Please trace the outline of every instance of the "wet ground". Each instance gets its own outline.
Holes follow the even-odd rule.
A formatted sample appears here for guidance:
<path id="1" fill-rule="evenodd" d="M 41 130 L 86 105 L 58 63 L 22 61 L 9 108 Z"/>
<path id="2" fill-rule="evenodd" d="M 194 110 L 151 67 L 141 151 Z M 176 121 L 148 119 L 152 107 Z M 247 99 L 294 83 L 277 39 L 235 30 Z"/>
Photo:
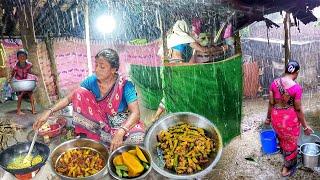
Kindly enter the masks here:
<path id="1" fill-rule="evenodd" d="M 267 105 L 267 101 L 260 98 L 256 99 L 245 99 L 243 103 L 243 107 L 242 134 L 231 141 L 223 150 L 222 156 L 219 162 L 212 172 L 202 179 L 270 179 L 283 179 L 280 175 L 280 170 L 283 161 L 281 154 L 269 155 L 263 155 L 261 152 L 261 146 L 259 140 L 259 133 L 260 127 L 266 116 Z M 22 126 L 24 129 L 16 133 L 16 139 L 21 142 L 26 141 L 27 139 L 31 140 L 33 133 L 31 130 L 31 126 L 35 118 L 28 109 L 30 108 L 28 102 L 23 102 L 23 111 L 27 114 L 23 116 L 19 116 L 15 115 L 16 101 L 9 101 L 3 104 L 0 104 L 0 121 L 4 121 L 8 120 L 16 123 Z M 310 95 L 305 95 L 303 103 L 305 108 L 307 120 L 309 124 L 316 132 L 320 132 L 320 95 L 314 95 L 313 93 L 311 98 Z M 320 175 L 320 172 L 300 167 L 295 175 L 290 179 L 319 179 Z M 53 174 L 49 164 L 47 163 L 36 176 L 34 179 L 57 179 L 57 177 Z M 147 126 L 151 125 L 150 119 L 154 111 L 141 107 L 141 117 L 145 122 Z M 14 179 L 11 175 L 0 169 L 0 176 L 3 179 Z M 155 172 L 152 172 L 147 179 L 166 179 Z M 52 149 L 61 142 L 61 138 L 56 138 L 51 141 L 50 148 Z M 17 142 L 12 138 L 10 138 L 8 146 Z M 111 179 L 107 174 L 104 179 Z M 41 111 L 41 110 L 38 106 L 36 110 Z"/>
<path id="2" fill-rule="evenodd" d="M 205 178 L 208 179 L 216 178 L 214 179 L 259 179 L 263 180 L 286 179 L 281 176 L 280 172 L 282 165 L 283 159 L 280 154 L 270 155 L 263 155 L 261 149 L 259 138 L 259 131 L 264 120 L 265 120 L 267 109 L 267 105 L 268 101 L 264 100 L 262 99 L 245 99 L 243 103 L 243 110 L 244 116 L 242 122 L 242 134 L 234 139 L 224 148 L 222 157 L 217 165 L 211 173 Z M 320 128 L 320 94 L 311 99 L 306 95 L 303 103 L 305 108 L 307 122 L 316 132 L 319 136 Z M 295 174 L 289 179 L 306 179 L 311 180 L 320 178 L 320 171 L 314 171 L 300 166 Z"/>

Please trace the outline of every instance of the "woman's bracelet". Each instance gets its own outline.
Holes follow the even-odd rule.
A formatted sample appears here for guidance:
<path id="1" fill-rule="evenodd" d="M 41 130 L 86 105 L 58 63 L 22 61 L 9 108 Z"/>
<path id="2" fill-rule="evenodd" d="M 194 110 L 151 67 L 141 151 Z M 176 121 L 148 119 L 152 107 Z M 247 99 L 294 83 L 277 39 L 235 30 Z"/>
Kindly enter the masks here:
<path id="1" fill-rule="evenodd" d="M 127 133 L 129 132 L 129 129 L 123 126 L 121 126 L 119 127 L 125 131 L 125 133 Z"/>
<path id="2" fill-rule="evenodd" d="M 52 108 L 47 109 L 50 111 L 50 115 L 52 115 L 54 112 Z"/>
<path id="3" fill-rule="evenodd" d="M 222 47 L 223 53 L 225 53 L 225 49 L 223 45 Z"/>
<path id="4" fill-rule="evenodd" d="M 306 126 L 308 127 L 303 128 L 304 131 L 308 129 L 310 127 Z"/>

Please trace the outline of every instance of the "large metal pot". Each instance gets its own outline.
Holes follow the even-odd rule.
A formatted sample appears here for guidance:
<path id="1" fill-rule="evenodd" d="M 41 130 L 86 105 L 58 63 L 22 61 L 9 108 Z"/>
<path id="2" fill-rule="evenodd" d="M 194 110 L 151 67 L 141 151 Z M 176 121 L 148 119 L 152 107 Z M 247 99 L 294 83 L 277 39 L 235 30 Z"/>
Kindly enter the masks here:
<path id="1" fill-rule="evenodd" d="M 16 92 L 27 91 L 33 91 L 35 89 L 36 85 L 36 81 L 34 80 L 25 79 L 23 80 L 18 80 L 14 79 L 11 83 L 11 85 L 12 89 Z"/>
<path id="2" fill-rule="evenodd" d="M 302 144 L 300 148 L 300 153 L 302 153 L 303 163 L 304 167 L 312 168 L 312 169 L 319 166 L 320 149 L 320 145 L 319 145 L 315 143 L 304 143 L 306 144 Z"/>
<path id="3" fill-rule="evenodd" d="M 71 180 L 80 180 L 78 179 L 85 180 L 93 180 L 100 179 L 106 174 L 107 170 L 107 162 L 109 154 L 107 148 L 102 144 L 96 141 L 89 139 L 84 138 L 80 138 L 78 139 L 74 139 L 63 143 L 56 147 L 53 151 L 50 157 L 52 170 L 62 179 Z M 56 164 L 57 163 L 60 156 L 67 151 L 76 148 L 89 148 L 94 150 L 101 154 L 104 159 L 105 165 L 103 169 L 94 175 L 82 178 L 74 178 L 65 176 L 60 174 L 56 172 L 55 168 Z"/>
<path id="4" fill-rule="evenodd" d="M 159 173 L 171 179 L 192 179 L 196 178 L 201 177 L 212 171 L 213 167 L 217 164 L 221 156 L 223 144 L 222 143 L 222 139 L 219 131 L 214 124 L 204 117 L 197 114 L 192 113 L 188 112 L 179 112 L 177 113 L 173 113 L 163 117 L 156 122 L 156 123 L 151 126 L 146 135 L 145 139 L 145 143 L 146 149 L 150 152 L 152 160 L 152 167 Z M 209 156 L 209 161 L 203 170 L 193 174 L 177 174 L 174 172 L 165 168 L 162 161 L 161 156 L 158 155 L 157 146 L 158 142 L 157 140 L 157 136 L 162 130 L 166 130 L 169 128 L 179 123 L 187 123 L 192 125 L 196 127 L 203 128 L 207 136 L 215 140 L 218 147 L 218 149 L 216 152 L 212 152 Z"/>
<path id="5" fill-rule="evenodd" d="M 21 175 L 30 173 L 36 171 L 42 167 L 46 162 L 48 158 L 50 151 L 49 147 L 47 145 L 37 142 L 35 142 L 34 147 L 32 151 L 32 156 L 34 157 L 38 155 L 39 155 L 44 159 L 40 163 L 33 166 L 21 169 L 8 169 L 7 167 L 10 162 L 15 158 L 21 156 L 27 155 L 28 152 L 31 144 L 31 142 L 25 142 L 21 143 L 18 143 L 9 147 L 0 153 L 0 167 L 14 175 Z"/>

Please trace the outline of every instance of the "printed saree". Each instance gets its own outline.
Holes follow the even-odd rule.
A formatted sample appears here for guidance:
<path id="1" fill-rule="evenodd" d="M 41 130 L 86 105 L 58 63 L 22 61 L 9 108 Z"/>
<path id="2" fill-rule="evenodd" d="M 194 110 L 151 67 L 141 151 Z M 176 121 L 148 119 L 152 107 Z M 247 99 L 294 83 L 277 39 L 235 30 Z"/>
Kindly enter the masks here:
<path id="1" fill-rule="evenodd" d="M 95 140 L 99 140 L 105 143 L 110 144 L 113 137 L 121 125 L 125 123 L 128 117 L 128 112 L 117 112 L 124 92 L 124 87 L 126 80 L 120 76 L 109 93 L 105 97 L 98 101 L 96 99 L 93 93 L 86 89 L 81 87 L 75 90 L 72 99 L 72 103 L 74 111 L 73 116 L 73 122 L 75 125 L 75 130 L 76 134 L 86 134 L 87 137 Z M 144 137 L 145 133 L 144 126 L 143 122 L 139 121 L 133 128 L 131 128 L 124 138 L 124 144 L 138 144 L 143 142 Z"/>
<path id="2" fill-rule="evenodd" d="M 300 123 L 298 119 L 297 114 L 293 106 L 294 98 L 291 96 L 289 94 L 283 86 L 281 79 L 276 79 L 275 82 L 277 87 L 282 97 L 282 101 L 287 105 L 283 107 L 273 106 L 271 117 L 272 121 L 272 125 L 275 130 L 277 134 L 281 150 L 283 154 L 285 162 L 284 161 L 284 166 L 290 169 L 294 167 L 297 164 L 298 146 L 297 144 L 300 132 Z"/>

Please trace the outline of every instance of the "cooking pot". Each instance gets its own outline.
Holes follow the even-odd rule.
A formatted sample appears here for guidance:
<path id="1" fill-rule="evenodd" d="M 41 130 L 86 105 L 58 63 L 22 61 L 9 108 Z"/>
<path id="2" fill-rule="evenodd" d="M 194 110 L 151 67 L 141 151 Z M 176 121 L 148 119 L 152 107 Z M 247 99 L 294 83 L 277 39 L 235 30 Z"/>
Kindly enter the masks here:
<path id="1" fill-rule="evenodd" d="M 34 147 L 32 151 L 32 156 L 35 156 L 40 155 L 42 158 L 42 162 L 30 167 L 19 169 L 8 169 L 7 167 L 8 165 L 13 159 L 22 155 L 26 155 L 28 153 L 31 143 L 32 142 L 24 142 L 22 143 L 18 143 L 9 147 L 0 153 L 0 164 L 1 168 L 2 168 L 8 172 L 9 172 L 17 177 L 23 175 L 28 174 L 32 172 L 38 171 L 46 162 L 48 158 L 50 151 L 49 147 L 47 145 L 37 142 L 35 142 Z"/>
<path id="2" fill-rule="evenodd" d="M 306 144 L 302 144 L 299 150 L 302 155 L 303 163 L 304 167 L 307 167 L 312 169 L 316 167 L 319 167 L 320 148 L 320 145 L 319 145 L 315 143 L 304 143 Z"/>

